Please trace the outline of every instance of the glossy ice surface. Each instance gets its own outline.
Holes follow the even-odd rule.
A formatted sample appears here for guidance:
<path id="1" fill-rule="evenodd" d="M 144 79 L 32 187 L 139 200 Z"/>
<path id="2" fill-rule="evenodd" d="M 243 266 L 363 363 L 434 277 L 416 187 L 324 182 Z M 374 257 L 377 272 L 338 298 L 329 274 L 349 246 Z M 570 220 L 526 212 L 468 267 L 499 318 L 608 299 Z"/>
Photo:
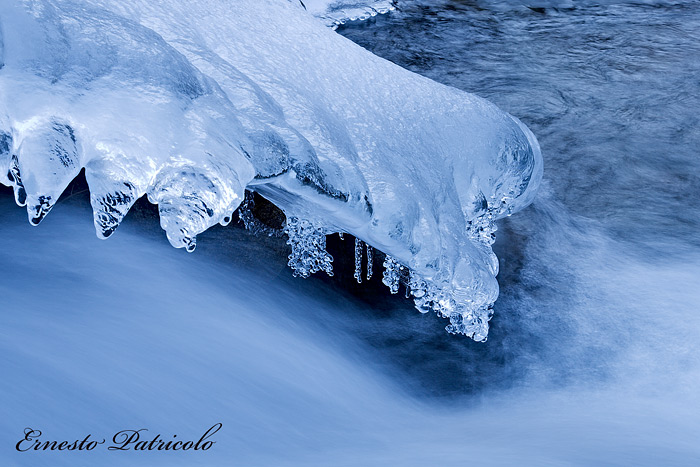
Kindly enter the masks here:
<path id="1" fill-rule="evenodd" d="M 394 258 L 425 282 L 421 304 L 452 320 L 451 331 L 485 340 L 492 306 L 498 295 L 498 262 L 491 250 L 493 222 L 530 204 L 542 175 L 542 158 L 534 135 L 521 123 L 486 100 L 419 76 L 372 54 L 332 31 L 299 5 L 282 0 L 208 1 L 191 2 L 30 0 L 16 2 L 2 1 L 3 67 L 0 71 L 0 123 L 5 145 L 1 162 L 10 174 L 2 183 L 14 185 L 18 204 L 26 205 L 31 223 L 38 224 L 82 167 L 86 169 L 98 235 L 110 236 L 136 199 L 144 195 L 159 206 L 161 224 L 173 246 L 194 250 L 197 235 L 216 223 L 225 222 L 242 201 L 245 188 L 258 191 L 292 218 L 302 218 L 324 233 L 348 232 Z"/>

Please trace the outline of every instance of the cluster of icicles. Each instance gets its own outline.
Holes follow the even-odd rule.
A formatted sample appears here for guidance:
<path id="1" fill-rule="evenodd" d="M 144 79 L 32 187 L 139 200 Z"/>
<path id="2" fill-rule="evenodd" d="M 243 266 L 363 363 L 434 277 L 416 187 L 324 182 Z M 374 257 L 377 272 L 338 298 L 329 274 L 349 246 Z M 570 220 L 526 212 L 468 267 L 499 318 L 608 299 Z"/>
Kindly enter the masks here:
<path id="1" fill-rule="evenodd" d="M 425 281 L 420 275 L 403 265 L 395 258 L 386 254 L 382 263 L 383 269 L 382 283 L 387 286 L 392 294 L 399 294 L 400 285 L 404 285 L 406 298 L 413 298 L 416 308 L 422 313 L 433 311 L 440 317 L 450 319 L 450 324 L 445 328 L 449 333 L 465 335 L 478 342 L 486 341 L 493 311 L 491 307 L 470 307 L 469 303 L 459 303 L 443 291 Z M 288 264 L 296 277 L 307 278 L 313 273 L 324 272 L 329 276 L 333 276 L 333 258 L 326 249 L 326 235 L 338 234 L 340 239 L 344 240 L 344 232 L 331 232 L 319 223 L 293 216 L 287 217 L 285 225 L 282 229 L 275 229 L 267 226 L 255 218 L 252 212 L 254 205 L 253 196 L 248 192 L 238 211 L 239 217 L 245 228 L 256 234 L 280 237 L 286 234 L 291 251 L 288 257 Z M 375 253 L 374 248 L 359 239 L 354 239 L 354 278 L 360 284 L 364 279 L 368 281 L 373 277 L 374 271 Z M 479 241 L 485 246 L 491 246 L 495 239 L 496 228 L 491 213 L 468 225 L 469 236 Z M 366 257 L 365 273 L 363 275 L 363 261 Z"/>

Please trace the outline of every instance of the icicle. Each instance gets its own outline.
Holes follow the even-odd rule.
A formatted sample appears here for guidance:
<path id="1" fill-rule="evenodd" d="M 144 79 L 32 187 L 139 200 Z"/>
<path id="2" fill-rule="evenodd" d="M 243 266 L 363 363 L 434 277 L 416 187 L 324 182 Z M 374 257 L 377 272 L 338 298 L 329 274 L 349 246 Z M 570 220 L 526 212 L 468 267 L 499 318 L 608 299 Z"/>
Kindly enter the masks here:
<path id="1" fill-rule="evenodd" d="M 88 185 L 92 180 L 93 184 L 90 188 L 90 198 L 93 209 L 93 216 L 96 232 L 99 238 L 105 239 L 112 235 L 138 197 L 134 185 L 128 182 L 122 182 L 121 187 L 109 193 L 100 193 L 100 189 L 105 186 L 96 187 L 97 184 L 92 177 L 88 181 Z M 86 177 L 88 172 L 86 169 Z"/>
<path id="2" fill-rule="evenodd" d="M 373 274 L 373 248 L 368 244 L 366 244 L 367 260 L 367 269 L 366 278 L 369 282 Z"/>
<path id="3" fill-rule="evenodd" d="M 360 283 L 362 282 L 362 246 L 363 242 L 357 238 L 355 238 L 355 247 L 354 251 L 355 255 L 355 267 L 354 276 L 357 282 Z"/>
<path id="4" fill-rule="evenodd" d="M 288 266 L 293 269 L 295 276 L 306 278 L 311 274 L 320 271 L 326 272 L 329 276 L 333 276 L 332 257 L 326 250 L 326 234 L 322 226 L 316 225 L 309 221 L 300 219 L 296 217 L 291 217 L 287 219 L 284 231 L 288 236 L 287 244 L 291 245 L 292 251 L 288 258 Z"/>
<path id="5" fill-rule="evenodd" d="M 79 149 L 74 129 L 65 122 L 52 119 L 38 119 L 32 131 L 25 135 L 19 143 L 17 154 L 12 157 L 12 171 L 15 176 L 16 200 L 25 205 L 30 223 L 35 226 L 39 224 L 52 208 L 64 190 L 78 174 L 82 167 L 79 155 Z"/>
<path id="6" fill-rule="evenodd" d="M 383 265 L 385 269 L 382 282 L 390 288 L 390 292 L 394 294 L 398 293 L 399 286 L 400 270 L 400 266 L 398 262 L 394 258 L 387 254 Z"/>
<path id="7" fill-rule="evenodd" d="M 409 271 L 409 286 L 414 299 L 414 303 L 417 309 L 422 313 L 427 313 L 431 309 L 428 291 L 428 286 L 424 280 L 419 275 L 412 271 Z"/>

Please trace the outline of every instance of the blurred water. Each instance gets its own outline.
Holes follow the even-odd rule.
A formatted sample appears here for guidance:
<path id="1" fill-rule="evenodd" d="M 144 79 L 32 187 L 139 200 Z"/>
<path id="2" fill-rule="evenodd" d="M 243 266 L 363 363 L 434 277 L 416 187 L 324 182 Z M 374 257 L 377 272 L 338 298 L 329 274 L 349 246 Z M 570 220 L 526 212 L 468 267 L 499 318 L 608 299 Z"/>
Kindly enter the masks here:
<path id="1" fill-rule="evenodd" d="M 430 78 L 484 96 L 525 121 L 539 137 L 545 159 L 545 186 L 531 209 L 503 223 L 496 247 L 502 266 L 500 277 L 501 292 L 488 345 L 466 353 L 469 363 L 460 374 L 471 392 L 480 395 L 499 387 L 562 388 L 566 391 L 610 391 L 606 399 L 617 407 L 607 415 L 618 420 L 618 431 L 604 435 L 614 444 L 635 434 L 640 422 L 617 410 L 645 411 L 651 406 L 664 407 L 667 416 L 680 415 L 677 427 L 694 442 L 699 438 L 700 408 L 692 395 L 699 389 L 700 294 L 696 291 L 700 278 L 700 129 L 697 111 L 700 101 L 700 2 L 679 3 L 428 1 L 406 1 L 395 14 L 340 28 L 342 34 L 379 55 Z M 661 452 L 661 445 L 674 441 L 677 433 L 661 435 L 649 452 Z M 643 407 L 622 388 L 632 388 L 636 394 L 654 395 Z M 573 405 L 557 416 L 581 416 L 588 411 Z M 624 448 L 604 461 L 625 464 Z M 685 462 L 691 464 L 699 458 L 696 450 Z M 574 463 L 587 464 L 592 460 L 578 457 Z M 654 425 L 659 419 L 645 417 L 646 424 Z M 582 425 L 578 435 L 591 434 Z"/>
<path id="2" fill-rule="evenodd" d="M 501 223 L 496 246 L 501 263 L 501 293 L 487 344 L 445 334 L 442 320 L 415 312 L 409 302 L 388 294 L 377 273 L 371 282 L 352 286 L 352 241 L 328 240 L 338 268 L 336 278 L 293 279 L 286 266 L 284 245 L 278 240 L 251 236 L 237 227 L 215 228 L 201 236 L 193 256 L 169 247 L 152 214 L 142 205 L 108 242 L 96 240 L 85 193 L 63 200 L 37 229 L 27 225 L 24 210 L 14 206 L 9 190 L 0 191 L 0 293 L 3 297 L 0 318 L 0 389 L 6 409 L 1 421 L 3 465 L 207 465 L 463 465 L 469 461 L 494 465 L 697 465 L 700 461 L 700 313 L 700 272 L 698 118 L 700 7 L 699 3 L 529 9 L 514 3 L 426 1 L 404 1 L 399 12 L 341 29 L 341 33 L 388 59 L 437 80 L 487 97 L 526 122 L 538 134 L 546 161 L 544 188 L 532 207 Z M 46 439 L 71 439 L 89 432 L 110 436 L 119 429 L 146 427 L 163 435 L 196 436 L 216 421 L 225 423 L 216 446 L 206 453 L 14 453 L 14 445 L 25 426 L 44 429 Z"/>

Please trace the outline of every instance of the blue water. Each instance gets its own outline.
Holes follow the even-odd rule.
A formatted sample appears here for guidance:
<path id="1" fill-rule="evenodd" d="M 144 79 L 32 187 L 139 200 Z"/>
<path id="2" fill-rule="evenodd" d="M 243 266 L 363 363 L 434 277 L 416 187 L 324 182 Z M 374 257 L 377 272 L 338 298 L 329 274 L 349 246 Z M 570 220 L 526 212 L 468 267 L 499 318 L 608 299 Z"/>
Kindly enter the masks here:
<path id="1" fill-rule="evenodd" d="M 700 122 L 697 111 L 700 101 L 700 2 L 633 4 L 615 3 L 605 6 L 528 9 L 519 2 L 431 0 L 427 1 L 403 1 L 398 12 L 339 30 L 342 34 L 386 59 L 438 81 L 485 97 L 522 119 L 537 135 L 545 155 L 546 177 L 554 198 L 575 214 L 599 221 L 614 239 L 667 247 L 679 254 L 676 242 L 700 245 L 700 171 Z M 578 5 L 601 2 L 572 2 Z M 555 1 L 538 4 L 565 4 Z"/>

